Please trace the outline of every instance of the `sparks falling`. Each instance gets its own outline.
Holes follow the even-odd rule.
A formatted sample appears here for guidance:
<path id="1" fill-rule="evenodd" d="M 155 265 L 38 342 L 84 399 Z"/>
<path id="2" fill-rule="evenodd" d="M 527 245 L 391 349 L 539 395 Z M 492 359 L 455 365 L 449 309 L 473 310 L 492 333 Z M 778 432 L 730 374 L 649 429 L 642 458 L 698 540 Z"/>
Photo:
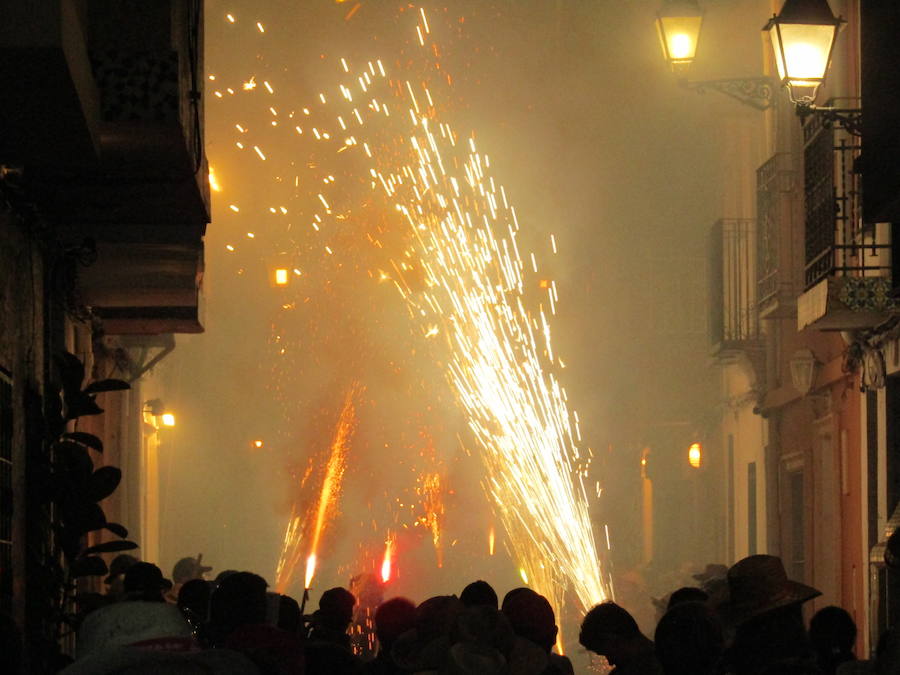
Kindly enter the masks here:
<path id="1" fill-rule="evenodd" d="M 281 556 L 276 571 L 276 589 L 283 593 L 288 587 L 301 556 L 304 541 L 310 540 L 309 553 L 306 564 L 304 588 L 308 589 L 315 572 L 318 551 L 321 537 L 329 519 L 335 515 L 343 476 L 346 466 L 346 456 L 356 424 L 356 413 L 354 400 L 360 389 L 358 384 L 354 383 L 347 392 L 331 444 L 323 481 L 315 508 L 310 510 L 305 519 L 299 517 L 294 506 L 285 533 Z M 306 522 L 312 528 L 309 533 L 304 532 Z"/>
<path id="2" fill-rule="evenodd" d="M 435 551 L 438 568 L 443 567 L 442 527 L 445 510 L 443 499 L 441 477 L 439 473 L 426 473 L 422 479 L 422 484 L 419 491 L 425 513 L 418 521 L 430 532 Z"/>
<path id="3" fill-rule="evenodd" d="M 559 301 L 556 282 L 538 277 L 536 253 L 526 252 L 527 269 L 520 248 L 520 227 L 514 206 L 493 172 L 491 159 L 479 150 L 474 137 L 460 137 L 442 117 L 441 99 L 452 99 L 452 81 L 437 64 L 425 73 L 390 73 L 379 59 L 357 65 L 343 58 L 338 65 L 342 81 L 320 93 L 314 107 L 297 109 L 297 119 L 284 129 L 297 142 L 316 144 L 317 152 L 347 159 L 347 173 L 322 175 L 304 208 L 304 227 L 316 252 L 348 262 L 354 251 L 348 238 L 335 245 L 336 232 L 350 232 L 354 223 L 359 227 L 357 246 L 388 246 L 386 271 L 371 269 L 372 278 L 393 285 L 402 300 L 423 347 L 445 366 L 445 379 L 472 432 L 464 444 L 480 458 L 484 470 L 483 487 L 492 502 L 512 553 L 535 589 L 545 595 L 559 612 L 563 590 L 571 589 L 584 609 L 607 597 L 590 521 L 579 455 L 579 431 L 557 374 L 563 367 L 551 340 L 551 321 Z M 306 536 L 313 571 L 321 533 L 327 518 L 326 475 L 319 502 L 294 525 L 289 523 L 284 545 L 287 551 L 290 531 Z M 442 487 L 439 473 L 418 492 L 438 560 L 442 564 Z M 274 164 L 279 150 L 277 144 L 254 145 L 255 139 L 244 138 L 241 126 L 235 145 L 258 166 Z M 419 8 L 415 36 L 423 59 L 439 58 L 424 10 Z M 363 202 L 382 227 L 373 234 L 354 214 Z M 274 96 L 279 87 L 263 92 L 252 76 L 242 87 L 247 96 Z M 364 176 L 369 191 L 362 197 L 342 183 L 360 184 Z M 289 554 L 285 569 L 294 567 L 301 556 Z M 559 249 L 555 234 L 548 239 L 554 253 Z"/>
<path id="4" fill-rule="evenodd" d="M 405 137 L 410 162 L 398 168 L 393 156 L 389 172 L 372 167 L 386 196 L 406 223 L 424 283 L 418 283 L 396 263 L 398 289 L 426 330 L 433 324 L 441 326 L 449 352 L 447 376 L 477 441 L 486 474 L 484 486 L 497 508 L 515 555 L 521 559 L 538 559 L 543 569 L 554 570 L 537 589 L 550 599 L 563 584 L 571 586 L 584 609 L 606 598 L 581 473 L 577 465 L 577 443 L 564 391 L 554 373 L 561 366 L 553 351 L 549 317 L 541 302 L 534 311 L 528 308 L 529 279 L 517 242 L 519 226 L 514 209 L 491 174 L 489 158 L 479 152 L 472 136 L 462 145 L 448 124 L 439 122 L 434 107 L 422 110 L 412 84 L 407 80 L 405 90 L 408 113 Z M 551 313 L 555 310 L 555 284 L 546 290 Z M 419 95 L 432 100 L 432 92 L 420 86 Z"/>

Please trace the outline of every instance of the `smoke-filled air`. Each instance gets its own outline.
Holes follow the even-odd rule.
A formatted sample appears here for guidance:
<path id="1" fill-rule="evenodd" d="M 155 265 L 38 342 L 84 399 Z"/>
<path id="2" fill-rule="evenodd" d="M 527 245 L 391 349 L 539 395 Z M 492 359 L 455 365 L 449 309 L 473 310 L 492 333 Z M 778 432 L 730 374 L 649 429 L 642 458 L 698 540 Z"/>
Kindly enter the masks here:
<path id="1" fill-rule="evenodd" d="M 657 357 L 642 355 L 641 336 L 625 339 L 617 327 L 641 320 L 631 283 L 646 293 L 666 287 L 665 264 L 629 263 L 651 250 L 663 260 L 672 254 L 665 204 L 649 204 L 629 177 L 659 181 L 661 193 L 676 190 L 659 168 L 641 169 L 621 135 L 650 121 L 643 109 L 614 110 L 608 96 L 626 102 L 617 39 L 584 22 L 595 9 L 582 2 L 247 2 L 206 2 L 205 117 L 213 217 L 206 239 L 206 333 L 179 337 L 178 347 L 160 371 L 167 398 L 182 414 L 162 461 L 162 557 L 202 554 L 214 566 L 263 572 L 273 590 L 299 598 L 340 584 L 359 594 L 375 582 L 385 597 L 457 593 L 471 580 L 485 577 L 501 592 L 526 584 L 548 598 L 560 619 L 559 649 L 577 650 L 577 624 L 587 609 L 615 594 L 616 518 L 634 517 L 638 496 L 604 508 L 603 493 L 616 494 L 613 418 L 621 422 L 635 406 L 644 414 L 670 393 L 664 371 L 653 388 L 639 372 Z M 643 243 L 638 227 L 660 217 L 655 240 Z M 624 22 L 637 21 L 630 6 L 613 8 Z M 677 325 L 696 320 L 696 315 L 669 311 Z"/>

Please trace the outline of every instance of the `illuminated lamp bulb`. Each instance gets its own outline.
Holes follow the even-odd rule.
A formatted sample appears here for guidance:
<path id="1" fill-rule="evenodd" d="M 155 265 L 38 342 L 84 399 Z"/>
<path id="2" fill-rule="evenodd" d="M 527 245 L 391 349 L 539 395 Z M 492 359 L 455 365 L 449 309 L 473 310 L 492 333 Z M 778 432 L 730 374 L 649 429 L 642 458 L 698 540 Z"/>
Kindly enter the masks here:
<path id="1" fill-rule="evenodd" d="M 688 451 L 688 461 L 691 467 L 695 468 L 700 468 L 702 461 L 702 447 L 700 443 L 696 442 L 691 444 Z"/>

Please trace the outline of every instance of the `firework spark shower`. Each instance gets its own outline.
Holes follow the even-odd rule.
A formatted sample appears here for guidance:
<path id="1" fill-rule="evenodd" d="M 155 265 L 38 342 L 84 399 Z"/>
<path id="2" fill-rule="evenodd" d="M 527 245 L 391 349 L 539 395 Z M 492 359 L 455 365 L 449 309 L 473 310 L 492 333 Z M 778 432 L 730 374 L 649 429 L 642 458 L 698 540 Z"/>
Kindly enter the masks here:
<path id="1" fill-rule="evenodd" d="M 289 591 L 311 574 L 338 581 L 365 568 L 374 573 L 388 559 L 391 582 L 402 584 L 412 569 L 428 575 L 422 564 L 411 565 L 412 548 L 428 543 L 432 568 L 459 567 L 458 544 L 483 551 L 483 538 L 490 528 L 489 558 L 519 571 L 560 610 L 568 594 L 579 609 L 608 597 L 607 580 L 596 546 L 584 480 L 591 457 L 561 381 L 565 367 L 551 337 L 560 295 L 544 253 L 533 244 L 542 239 L 554 253 L 559 245 L 549 225 L 516 214 L 511 194 L 500 182 L 505 160 L 484 153 L 473 132 L 459 133 L 454 126 L 460 101 L 453 74 L 441 56 L 452 36 L 447 17 L 404 7 L 376 48 L 332 52 L 303 67 L 299 85 L 296 64 L 278 62 L 268 46 L 280 29 L 248 13 L 223 15 L 227 30 L 255 43 L 256 59 L 237 60 L 208 75 L 212 92 L 207 112 L 228 120 L 220 145 L 210 150 L 213 189 L 223 215 L 222 246 L 227 268 L 248 287 L 247 296 L 261 303 L 273 286 L 279 302 L 270 309 L 267 351 L 260 364 L 272 363 L 270 391 L 281 407 L 280 431 L 264 448 L 280 448 L 291 473 L 276 587 Z M 341 442 L 343 489 L 334 491 L 325 516 L 320 518 L 330 456 L 343 423 L 335 423 L 353 381 L 362 382 L 355 399 L 356 430 Z M 470 519 L 479 539 L 466 542 L 460 527 L 460 464 L 473 457 L 484 497 L 483 515 Z M 377 459 L 384 456 L 403 470 L 386 483 Z M 242 185 L 250 175 L 266 188 L 248 192 Z M 311 397 L 306 382 L 315 382 L 321 392 Z M 366 14 L 358 9 L 349 21 L 361 22 Z M 347 541 L 360 542 L 356 551 L 347 552 Z"/>

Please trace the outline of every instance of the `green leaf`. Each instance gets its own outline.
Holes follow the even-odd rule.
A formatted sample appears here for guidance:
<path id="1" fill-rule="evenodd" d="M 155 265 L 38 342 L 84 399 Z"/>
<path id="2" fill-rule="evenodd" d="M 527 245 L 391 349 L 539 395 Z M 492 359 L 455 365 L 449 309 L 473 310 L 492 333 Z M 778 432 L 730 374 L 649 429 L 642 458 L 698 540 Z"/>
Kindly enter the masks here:
<path id="1" fill-rule="evenodd" d="M 118 523 L 111 522 L 107 522 L 104 528 L 124 539 L 128 537 L 128 531 L 125 527 Z"/>
<path id="2" fill-rule="evenodd" d="M 100 414 L 105 411 L 96 404 L 94 396 L 79 391 L 64 395 L 65 411 L 65 415 L 66 419 L 71 420 L 83 416 Z"/>
<path id="3" fill-rule="evenodd" d="M 104 560 L 97 556 L 89 556 L 76 559 L 71 565 L 69 569 L 71 577 L 77 577 L 103 575 L 108 573 L 108 568 Z"/>
<path id="4" fill-rule="evenodd" d="M 76 431 L 63 434 L 64 438 L 80 443 L 102 453 L 104 448 L 101 440 L 95 435 L 85 432 L 80 432 Z"/>
<path id="5" fill-rule="evenodd" d="M 80 485 L 87 482 L 93 473 L 94 466 L 86 447 L 71 441 L 61 441 L 53 444 L 54 458 L 54 467 L 58 475 L 65 481 L 73 485 Z"/>
<path id="6" fill-rule="evenodd" d="M 115 379 L 103 379 L 91 383 L 84 389 L 84 393 L 89 394 L 94 394 L 102 392 L 119 391 L 131 389 L 131 385 L 123 380 Z"/>
<path id="7" fill-rule="evenodd" d="M 96 470 L 89 478 L 87 494 L 91 500 L 98 502 L 112 494 L 115 490 L 121 481 L 122 473 L 119 468 L 111 466 L 104 466 Z"/>
<path id="8" fill-rule="evenodd" d="M 64 392 L 67 394 L 73 393 L 80 390 L 85 375 L 84 366 L 80 359 L 71 353 L 63 351 L 56 356 L 55 360 Z"/>
<path id="9" fill-rule="evenodd" d="M 60 516 L 80 535 L 95 530 L 103 528 L 106 524 L 106 519 L 102 509 L 99 504 L 92 502 L 73 502 Z"/>
<path id="10" fill-rule="evenodd" d="M 99 553 L 107 553 L 131 550 L 138 548 L 138 545 L 134 542 L 126 540 L 116 540 L 101 543 L 87 548 L 83 552 L 84 555 Z"/>

